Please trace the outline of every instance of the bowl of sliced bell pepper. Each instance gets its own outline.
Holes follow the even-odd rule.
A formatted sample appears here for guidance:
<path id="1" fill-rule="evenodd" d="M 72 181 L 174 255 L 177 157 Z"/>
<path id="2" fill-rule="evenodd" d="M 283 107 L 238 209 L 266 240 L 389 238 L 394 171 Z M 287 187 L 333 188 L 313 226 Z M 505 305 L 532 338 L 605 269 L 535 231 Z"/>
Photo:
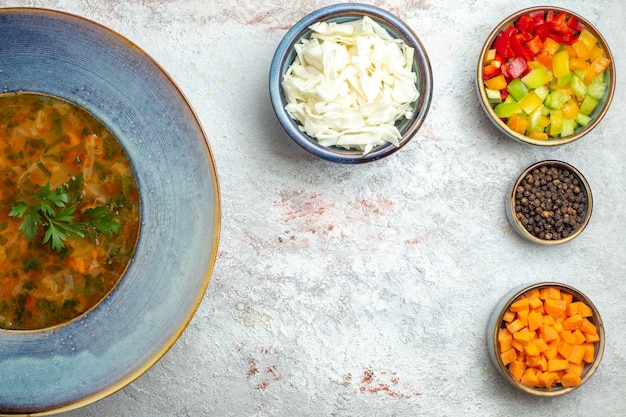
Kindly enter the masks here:
<path id="1" fill-rule="evenodd" d="M 540 282 L 528 285 L 523 285 L 513 289 L 498 302 L 489 320 L 487 336 L 489 353 L 496 368 L 505 379 L 520 391 L 540 397 L 554 397 L 570 393 L 585 384 L 598 368 L 602 358 L 605 344 L 605 333 L 602 319 L 598 310 L 589 297 L 579 290 L 568 284 L 556 282 Z"/>
<path id="2" fill-rule="evenodd" d="M 484 44 L 479 57 L 476 82 L 480 102 L 488 117 L 505 136 L 523 142 L 540 146 L 555 146 L 573 142 L 590 132 L 605 117 L 613 98 L 616 80 L 612 55 L 604 37 L 587 19 L 571 11 L 556 7 L 531 7 L 517 12 L 505 19 L 494 28 Z"/>

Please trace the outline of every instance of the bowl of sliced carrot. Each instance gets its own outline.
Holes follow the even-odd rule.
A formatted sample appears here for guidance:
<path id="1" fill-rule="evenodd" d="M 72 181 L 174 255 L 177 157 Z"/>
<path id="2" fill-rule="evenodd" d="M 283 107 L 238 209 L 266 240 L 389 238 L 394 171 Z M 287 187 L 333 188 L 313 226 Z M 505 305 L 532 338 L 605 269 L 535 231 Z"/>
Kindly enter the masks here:
<path id="1" fill-rule="evenodd" d="M 495 308 L 489 322 L 488 331 L 488 348 L 493 362 L 503 377 L 518 389 L 529 394 L 544 397 L 560 396 L 574 391 L 590 379 L 600 364 L 604 349 L 605 337 L 602 319 L 596 307 L 586 295 L 570 285 L 554 282 L 543 282 L 517 288 L 502 299 Z"/>

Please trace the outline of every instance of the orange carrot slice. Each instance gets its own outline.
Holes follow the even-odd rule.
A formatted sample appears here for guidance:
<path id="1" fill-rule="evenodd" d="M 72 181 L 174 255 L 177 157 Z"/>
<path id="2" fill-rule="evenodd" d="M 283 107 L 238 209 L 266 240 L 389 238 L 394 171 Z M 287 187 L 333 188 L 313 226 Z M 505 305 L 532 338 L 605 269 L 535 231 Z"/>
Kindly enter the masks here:
<path id="1" fill-rule="evenodd" d="M 592 322 L 593 310 L 582 300 L 575 300 L 573 294 L 556 287 L 545 287 L 528 291 L 512 303 L 503 316 L 503 323 L 497 337 L 500 356 L 514 379 L 529 387 L 543 388 L 550 390 L 559 386 L 563 388 L 576 386 L 581 383 L 585 364 L 592 363 L 595 357 L 595 345 L 600 339 L 597 328 Z"/>

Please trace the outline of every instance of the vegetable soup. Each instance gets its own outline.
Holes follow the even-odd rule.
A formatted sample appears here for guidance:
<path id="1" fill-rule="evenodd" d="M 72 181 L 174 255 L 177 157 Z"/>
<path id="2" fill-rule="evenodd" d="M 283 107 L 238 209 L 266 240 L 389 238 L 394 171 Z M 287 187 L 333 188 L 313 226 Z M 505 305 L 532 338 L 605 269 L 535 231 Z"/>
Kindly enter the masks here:
<path id="1" fill-rule="evenodd" d="M 35 330 L 63 324 L 87 312 L 109 294 L 124 273 L 133 255 L 140 228 L 140 204 L 138 184 L 128 155 L 115 137 L 104 125 L 85 110 L 67 101 L 55 97 L 33 93 L 8 93 L 0 95 L 0 261 L 3 266 L 0 271 L 0 328 L 14 330 Z"/>

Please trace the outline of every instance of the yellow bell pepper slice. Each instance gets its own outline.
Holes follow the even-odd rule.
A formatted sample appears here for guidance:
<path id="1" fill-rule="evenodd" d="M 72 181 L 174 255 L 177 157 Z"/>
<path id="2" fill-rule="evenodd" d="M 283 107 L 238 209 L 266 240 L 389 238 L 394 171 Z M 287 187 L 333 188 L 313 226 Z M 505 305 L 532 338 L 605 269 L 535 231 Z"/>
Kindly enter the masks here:
<path id="1" fill-rule="evenodd" d="M 569 74 L 570 70 L 569 65 L 570 56 L 567 50 L 562 50 L 554 54 L 552 61 L 553 61 L 553 75 L 557 78 Z"/>

